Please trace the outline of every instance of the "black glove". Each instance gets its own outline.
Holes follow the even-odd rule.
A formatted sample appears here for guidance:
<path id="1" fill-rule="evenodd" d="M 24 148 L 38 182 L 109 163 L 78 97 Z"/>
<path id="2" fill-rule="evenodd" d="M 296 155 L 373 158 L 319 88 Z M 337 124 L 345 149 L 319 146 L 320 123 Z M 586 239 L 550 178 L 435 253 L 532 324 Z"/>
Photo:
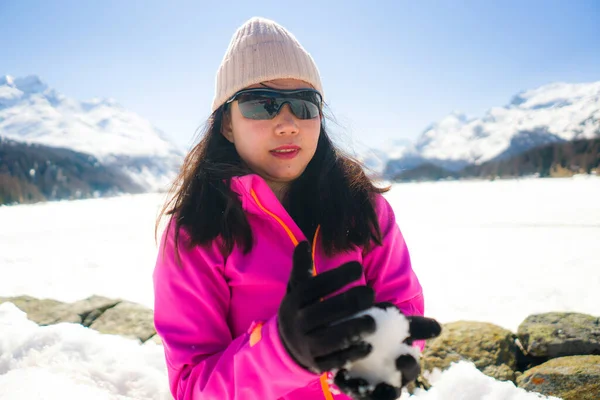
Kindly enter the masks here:
<path id="1" fill-rule="evenodd" d="M 364 358 L 371 350 L 371 345 L 362 341 L 362 336 L 375 331 L 375 320 L 369 315 L 338 322 L 374 305 L 374 291 L 365 285 L 352 288 L 342 293 L 324 300 L 320 300 L 362 277 L 362 266 L 357 262 L 351 262 L 313 277 L 312 272 L 312 258 L 308 242 L 301 242 L 296 246 L 293 256 L 293 266 L 286 293 L 278 310 L 278 326 L 281 339 L 287 351 L 298 364 L 311 372 L 318 373 L 341 368 L 347 362 Z"/>
<path id="2" fill-rule="evenodd" d="M 394 400 L 400 397 L 402 387 L 415 380 L 420 373 L 420 367 L 418 361 L 411 355 L 405 354 L 398 357 L 395 362 L 396 369 L 401 372 L 402 378 L 402 382 L 398 382 L 398 386 L 393 386 L 384 382 L 378 383 L 372 390 L 368 381 L 359 377 L 355 378 L 350 377 L 347 370 L 341 369 L 337 372 L 334 378 L 334 382 L 339 389 L 349 396 L 357 400 Z M 421 340 L 433 338 L 437 336 L 441 333 L 441 326 L 436 320 L 418 316 L 406 316 L 409 322 L 409 328 L 410 336 L 403 341 L 410 346 L 414 340 Z M 397 308 L 394 304 L 385 302 L 387 303 L 378 303 L 374 305 L 384 309 L 391 307 Z"/>

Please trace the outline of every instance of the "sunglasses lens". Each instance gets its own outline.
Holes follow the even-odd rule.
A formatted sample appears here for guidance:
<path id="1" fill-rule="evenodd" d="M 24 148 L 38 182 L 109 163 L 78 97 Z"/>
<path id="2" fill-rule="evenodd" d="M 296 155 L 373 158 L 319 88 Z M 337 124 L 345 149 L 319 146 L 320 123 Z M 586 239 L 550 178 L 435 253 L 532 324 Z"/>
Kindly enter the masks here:
<path id="1" fill-rule="evenodd" d="M 287 103 L 296 117 L 300 119 L 311 119 L 319 116 L 320 107 L 321 101 L 320 96 L 317 92 L 308 91 L 293 93 L 287 93 L 272 91 L 256 91 L 254 92 L 242 93 L 236 97 L 241 114 L 246 118 L 257 120 L 273 119 L 279 112 L 282 106 Z"/>

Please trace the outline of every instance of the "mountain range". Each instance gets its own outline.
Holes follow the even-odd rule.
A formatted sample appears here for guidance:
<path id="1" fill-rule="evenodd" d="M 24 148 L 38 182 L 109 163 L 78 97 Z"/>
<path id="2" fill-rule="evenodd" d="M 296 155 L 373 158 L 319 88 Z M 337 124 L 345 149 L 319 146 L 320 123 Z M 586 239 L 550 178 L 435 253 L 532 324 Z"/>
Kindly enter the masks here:
<path id="1" fill-rule="evenodd" d="M 124 108 L 112 99 L 73 100 L 50 87 L 36 75 L 19 78 L 0 76 L 0 204 L 28 202 L 66 198 L 82 198 L 114 194 L 165 190 L 176 175 L 185 155 L 165 133 L 156 128 L 146 119 Z M 479 119 L 459 113 L 453 113 L 427 127 L 414 142 L 403 139 L 392 139 L 386 149 L 369 149 L 357 157 L 377 176 L 394 180 L 431 180 L 468 177 L 517 176 L 524 174 L 538 174 L 542 176 L 561 176 L 567 172 L 597 171 L 600 160 L 600 82 L 578 84 L 554 83 L 518 93 L 504 106 L 491 108 Z"/>
<path id="2" fill-rule="evenodd" d="M 426 128 L 413 143 L 393 141 L 387 151 L 372 151 L 361 158 L 376 172 L 390 178 L 400 173 L 428 164 L 454 173 L 468 166 L 480 165 L 486 162 L 504 160 L 523 153 L 531 149 L 549 144 L 580 139 L 592 139 L 600 137 L 600 82 L 573 84 L 565 83 L 554 83 L 516 94 L 506 106 L 490 108 L 482 118 L 472 118 L 460 113 L 453 113 Z"/>
<path id="3" fill-rule="evenodd" d="M 43 148 L 62 148 L 92 156 L 98 165 L 122 173 L 132 182 L 127 186 L 134 186 L 149 191 L 164 190 L 176 174 L 183 159 L 183 152 L 161 131 L 155 127 L 147 120 L 133 112 L 127 110 L 112 99 L 94 99 L 87 101 L 78 101 L 68 97 L 51 88 L 37 76 L 33 75 L 17 79 L 7 75 L 0 77 L 0 137 L 20 143 L 38 145 L 37 152 L 41 152 Z"/>

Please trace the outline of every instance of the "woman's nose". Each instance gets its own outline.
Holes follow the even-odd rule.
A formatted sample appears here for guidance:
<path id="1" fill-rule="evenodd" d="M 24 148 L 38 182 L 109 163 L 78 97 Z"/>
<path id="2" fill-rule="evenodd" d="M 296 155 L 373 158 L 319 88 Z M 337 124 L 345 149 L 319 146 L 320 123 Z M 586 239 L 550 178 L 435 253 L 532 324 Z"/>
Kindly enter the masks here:
<path id="1" fill-rule="evenodd" d="M 275 118 L 277 122 L 276 127 L 276 132 L 279 134 L 294 134 L 298 133 L 298 126 L 296 118 L 291 109 L 289 104 L 284 104 L 280 109 L 278 114 Z"/>

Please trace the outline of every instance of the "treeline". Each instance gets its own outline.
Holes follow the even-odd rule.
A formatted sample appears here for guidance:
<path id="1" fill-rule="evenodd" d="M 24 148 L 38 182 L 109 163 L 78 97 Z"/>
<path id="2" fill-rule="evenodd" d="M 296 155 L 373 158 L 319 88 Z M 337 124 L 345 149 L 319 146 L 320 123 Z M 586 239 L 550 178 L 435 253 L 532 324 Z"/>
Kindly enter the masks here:
<path id="1" fill-rule="evenodd" d="M 62 148 L 57 148 L 40 145 L 22 143 L 0 137 L 0 204 L 29 203 L 50 200 L 87 198 L 122 193 L 143 193 L 143 188 L 136 184 L 126 175 L 117 169 L 104 166 L 94 157 L 90 155 Z"/>
<path id="2" fill-rule="evenodd" d="M 513 178 L 525 176 L 554 177 L 566 177 L 578 174 L 590 174 L 600 172 L 600 139 L 585 139 L 573 141 L 553 143 L 534 148 L 522 153 L 508 158 L 493 160 L 477 165 L 470 165 L 456 172 L 448 170 L 430 163 L 422 164 L 412 169 L 395 174 L 391 179 L 395 181 L 420 181 L 443 180 L 470 178 L 482 178 L 486 179 L 505 178 Z"/>

